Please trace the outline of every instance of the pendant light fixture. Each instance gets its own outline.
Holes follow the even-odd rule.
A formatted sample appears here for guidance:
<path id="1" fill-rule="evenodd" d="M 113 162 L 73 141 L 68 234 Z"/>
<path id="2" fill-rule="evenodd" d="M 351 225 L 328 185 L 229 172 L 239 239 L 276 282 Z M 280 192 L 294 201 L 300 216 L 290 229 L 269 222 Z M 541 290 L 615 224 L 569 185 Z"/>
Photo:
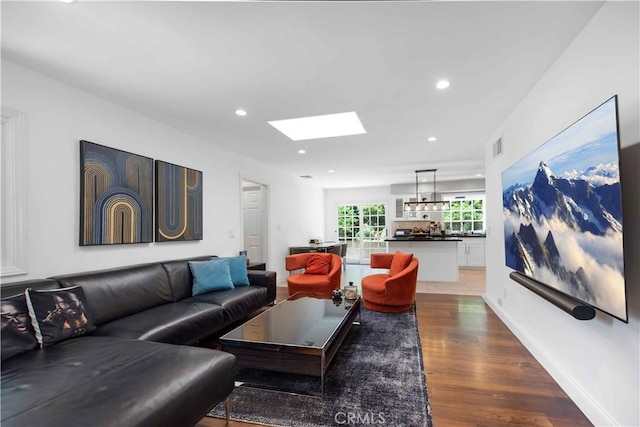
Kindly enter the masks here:
<path id="1" fill-rule="evenodd" d="M 408 212 L 423 211 L 443 211 L 450 210 L 450 205 L 448 201 L 436 201 L 436 173 L 437 169 L 427 169 L 423 170 L 415 170 L 416 178 L 416 202 L 404 202 L 404 210 Z M 420 173 L 427 173 L 429 172 L 433 172 L 433 201 L 428 201 L 425 199 L 421 200 L 419 196 L 419 183 L 418 179 Z"/>

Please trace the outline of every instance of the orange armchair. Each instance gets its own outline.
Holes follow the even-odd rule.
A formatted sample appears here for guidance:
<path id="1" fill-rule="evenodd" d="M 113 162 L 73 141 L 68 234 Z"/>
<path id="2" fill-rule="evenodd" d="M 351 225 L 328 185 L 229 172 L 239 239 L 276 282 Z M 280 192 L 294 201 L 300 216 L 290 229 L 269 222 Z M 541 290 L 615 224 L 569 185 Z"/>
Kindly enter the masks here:
<path id="1" fill-rule="evenodd" d="M 371 253 L 371 268 L 390 268 L 389 274 L 374 274 L 363 277 L 361 281 L 362 291 L 365 307 L 378 312 L 402 312 L 410 309 L 414 301 L 416 290 L 418 270 L 418 261 L 412 254 L 394 253 Z"/>
<path id="2" fill-rule="evenodd" d="M 339 255 L 328 253 L 301 253 L 287 256 L 285 261 L 286 265 L 286 270 L 290 272 L 304 268 L 305 272 L 298 274 L 290 274 L 287 279 L 289 295 L 293 295 L 296 292 L 311 292 L 319 294 L 327 298 L 331 298 L 333 289 L 339 289 L 341 284 L 341 274 L 342 260 Z"/>

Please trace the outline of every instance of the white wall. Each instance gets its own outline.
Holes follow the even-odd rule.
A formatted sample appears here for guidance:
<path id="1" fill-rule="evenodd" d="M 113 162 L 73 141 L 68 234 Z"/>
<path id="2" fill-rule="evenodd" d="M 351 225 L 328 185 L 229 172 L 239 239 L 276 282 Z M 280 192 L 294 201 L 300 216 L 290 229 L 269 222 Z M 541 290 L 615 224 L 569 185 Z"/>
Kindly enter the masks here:
<path id="1" fill-rule="evenodd" d="M 640 262 L 640 209 L 639 56 L 639 5 L 635 2 L 607 2 L 486 144 L 488 225 L 489 233 L 487 240 L 487 286 L 486 301 L 551 374 L 595 425 L 640 426 Z M 502 223 L 501 172 L 614 94 L 618 95 L 620 132 L 622 151 L 621 169 L 624 209 L 623 213 L 624 227 L 625 272 L 630 320 L 627 324 L 599 312 L 592 321 L 579 321 L 509 279 L 510 268 L 505 267 Z M 491 145 L 502 135 L 504 147 L 503 155 L 493 159 Z M 505 300 L 502 307 L 496 303 L 499 297 Z"/>
<path id="2" fill-rule="evenodd" d="M 214 141 L 205 141 L 170 127 L 170 123 L 160 123 L 8 61 L 2 60 L 2 106 L 25 113 L 27 138 L 27 243 L 28 275 L 5 278 L 3 282 L 8 282 L 131 264 L 209 254 L 225 256 L 236 255 L 242 248 L 241 195 L 241 176 L 269 185 L 270 216 L 268 268 L 277 272 L 279 281 L 285 280 L 284 259 L 288 246 L 324 232 L 323 194 L 321 189 L 309 182 L 218 148 Z M 204 205 L 203 241 L 79 247 L 79 143 L 81 139 L 203 171 Z"/>

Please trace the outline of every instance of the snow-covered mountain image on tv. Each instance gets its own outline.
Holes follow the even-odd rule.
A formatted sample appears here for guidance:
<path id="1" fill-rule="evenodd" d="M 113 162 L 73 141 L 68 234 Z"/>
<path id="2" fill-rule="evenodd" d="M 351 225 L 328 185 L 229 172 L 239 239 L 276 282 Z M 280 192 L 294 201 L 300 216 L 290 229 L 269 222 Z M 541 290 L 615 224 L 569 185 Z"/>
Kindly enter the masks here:
<path id="1" fill-rule="evenodd" d="M 617 128 L 617 99 L 613 97 L 502 173 L 506 265 L 524 274 L 591 305 L 622 320 L 627 322 L 623 253 L 623 225 L 619 169 L 619 147 Z"/>

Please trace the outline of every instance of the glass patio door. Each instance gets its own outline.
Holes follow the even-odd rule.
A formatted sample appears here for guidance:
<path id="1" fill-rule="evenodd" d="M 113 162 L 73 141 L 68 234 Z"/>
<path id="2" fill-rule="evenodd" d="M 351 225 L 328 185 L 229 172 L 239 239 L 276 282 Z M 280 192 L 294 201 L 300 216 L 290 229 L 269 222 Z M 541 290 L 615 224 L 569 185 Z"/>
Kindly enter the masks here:
<path id="1" fill-rule="evenodd" d="M 373 252 L 387 252 L 385 238 L 387 237 L 386 220 L 386 206 L 383 204 L 355 204 L 353 205 L 341 205 L 337 207 L 338 240 L 342 243 L 347 243 L 347 252 L 346 259 L 347 263 L 366 264 L 370 263 L 370 256 Z"/>

